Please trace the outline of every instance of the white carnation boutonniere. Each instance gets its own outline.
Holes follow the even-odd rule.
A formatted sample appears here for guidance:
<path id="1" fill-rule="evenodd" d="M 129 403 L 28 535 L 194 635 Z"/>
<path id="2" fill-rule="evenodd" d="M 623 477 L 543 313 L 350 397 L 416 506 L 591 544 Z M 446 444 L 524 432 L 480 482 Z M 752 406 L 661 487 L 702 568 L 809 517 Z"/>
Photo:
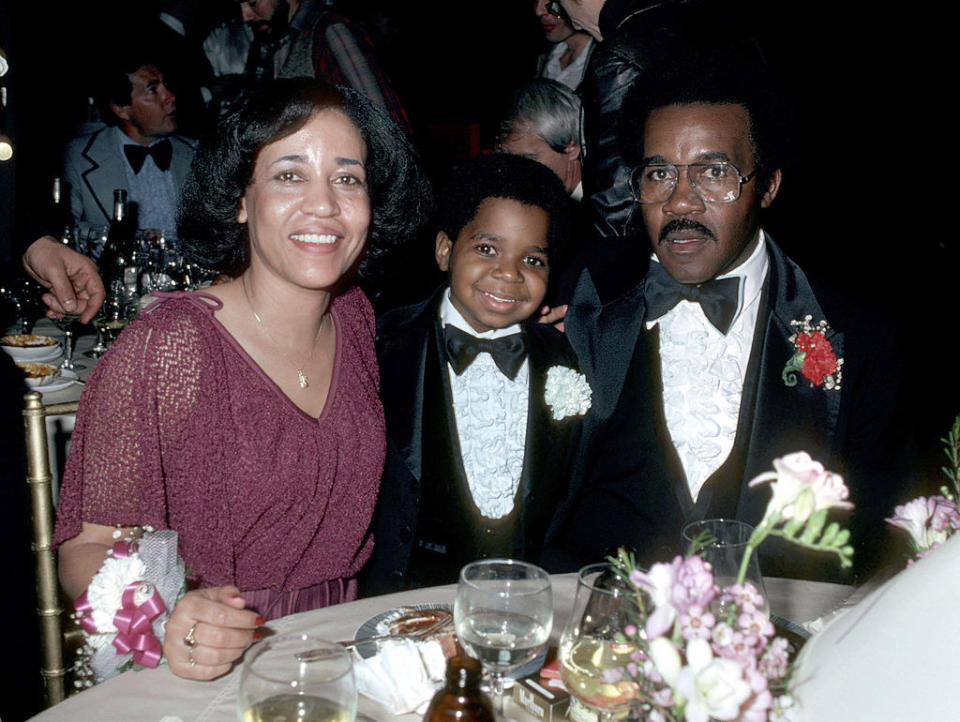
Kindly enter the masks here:
<path id="1" fill-rule="evenodd" d="M 546 404 L 550 407 L 553 420 L 561 420 L 569 416 L 578 415 L 583 415 L 591 408 L 592 390 L 584 374 L 578 372 L 572 368 L 561 366 L 553 366 L 548 370 L 544 397 Z"/>

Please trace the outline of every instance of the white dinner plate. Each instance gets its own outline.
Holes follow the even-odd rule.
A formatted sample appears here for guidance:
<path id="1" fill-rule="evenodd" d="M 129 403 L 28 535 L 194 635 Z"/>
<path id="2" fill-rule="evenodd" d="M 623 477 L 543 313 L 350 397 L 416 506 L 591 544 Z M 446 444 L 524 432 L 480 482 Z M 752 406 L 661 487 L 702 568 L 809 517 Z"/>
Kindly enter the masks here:
<path id="1" fill-rule="evenodd" d="M 448 604 L 434 603 L 407 605 L 403 607 L 389 609 L 382 612 L 369 619 L 362 624 L 358 628 L 354 636 L 355 640 L 367 638 L 387 633 L 387 628 L 381 624 L 412 610 L 417 611 L 440 609 L 452 613 L 452 607 Z M 360 656 L 365 659 L 374 656 L 377 652 L 377 642 L 358 644 L 355 648 Z"/>
<path id="2" fill-rule="evenodd" d="M 60 374 L 53 382 L 42 386 L 31 387 L 43 393 L 55 392 L 67 388 L 78 380 L 78 374 L 73 370 L 65 369 L 61 369 Z"/>

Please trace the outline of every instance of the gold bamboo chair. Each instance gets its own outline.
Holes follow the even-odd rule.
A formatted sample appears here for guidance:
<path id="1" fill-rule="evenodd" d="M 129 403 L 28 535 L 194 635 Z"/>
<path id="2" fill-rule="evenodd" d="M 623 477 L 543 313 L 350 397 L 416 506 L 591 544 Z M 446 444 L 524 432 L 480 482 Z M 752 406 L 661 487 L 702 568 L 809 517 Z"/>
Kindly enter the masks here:
<path id="1" fill-rule="evenodd" d="M 45 418 L 49 416 L 76 413 L 78 402 L 43 405 L 40 392 L 32 391 L 26 394 L 23 412 L 27 455 L 27 481 L 30 491 L 30 500 L 33 519 L 33 546 L 35 557 L 38 610 L 41 632 L 41 672 L 44 682 L 44 700 L 47 708 L 65 699 L 67 670 L 65 649 L 77 646 L 81 632 L 77 625 L 65 632 L 64 611 L 58 579 L 55 554 L 52 548 L 54 509 L 51 485 L 51 474 Z"/>

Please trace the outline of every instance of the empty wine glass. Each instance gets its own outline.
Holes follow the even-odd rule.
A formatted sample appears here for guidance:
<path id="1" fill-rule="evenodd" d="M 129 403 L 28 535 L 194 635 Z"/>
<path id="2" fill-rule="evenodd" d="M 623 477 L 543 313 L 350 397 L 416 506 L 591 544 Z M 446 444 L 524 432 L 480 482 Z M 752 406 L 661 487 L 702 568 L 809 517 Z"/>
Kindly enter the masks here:
<path id="1" fill-rule="evenodd" d="M 71 314 L 65 313 L 61 316 L 54 319 L 54 324 L 62 331 L 64 338 L 64 356 L 60 366 L 64 369 L 72 369 L 76 367 L 73 362 L 74 346 L 74 326 L 76 322 L 81 317 L 77 314 Z"/>
<path id="2" fill-rule="evenodd" d="M 470 563 L 461 570 L 454 608 L 454 618 L 458 639 L 466 651 L 481 662 L 489 674 L 498 712 L 502 716 L 504 679 L 505 673 L 534 659 L 545 646 L 551 630 L 553 615 L 552 595 L 549 575 L 542 569 L 532 564 L 514 560 L 492 559 Z"/>
<path id="3" fill-rule="evenodd" d="M 237 706 L 238 722 L 352 722 L 356 719 L 357 693 L 352 662 L 349 652 L 339 645 L 307 634 L 288 634 L 269 637 L 251 647 L 247 652 L 240 679 Z"/>
<path id="4" fill-rule="evenodd" d="M 707 519 L 688 523 L 683 528 L 682 533 L 684 544 L 688 546 L 698 536 L 706 534 L 708 543 L 700 548 L 699 554 L 704 561 L 711 564 L 715 582 L 721 588 L 733 585 L 736 581 L 747 546 L 754 529 L 751 525 L 737 520 L 727 519 Z M 769 613 L 769 606 L 757 556 L 754 552 L 748 563 L 744 580 L 752 584 L 764 600 L 762 606 L 757 606 L 765 613 Z M 711 610 L 721 618 L 725 617 L 730 604 L 718 597 L 711 605 Z"/>

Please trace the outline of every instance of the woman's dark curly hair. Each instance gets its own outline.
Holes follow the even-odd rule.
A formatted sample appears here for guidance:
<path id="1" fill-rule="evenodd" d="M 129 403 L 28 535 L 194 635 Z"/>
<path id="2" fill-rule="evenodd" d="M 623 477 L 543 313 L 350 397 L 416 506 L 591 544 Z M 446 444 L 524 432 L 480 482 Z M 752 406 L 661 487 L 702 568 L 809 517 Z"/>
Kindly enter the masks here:
<path id="1" fill-rule="evenodd" d="M 248 225 L 236 222 L 240 202 L 252 178 L 259 150 L 300 130 L 319 110 L 338 109 L 356 125 L 367 147 L 366 172 L 371 208 L 371 220 L 368 245 L 357 272 L 361 280 L 370 280 L 380 274 L 391 250 L 411 240 L 430 217 L 432 202 L 431 187 L 419 164 L 413 146 L 392 120 L 357 91 L 311 79 L 278 80 L 246 95 L 201 141 L 182 193 L 179 220 L 179 239 L 186 259 L 214 271 L 237 276 L 248 266 L 250 250 Z"/>

